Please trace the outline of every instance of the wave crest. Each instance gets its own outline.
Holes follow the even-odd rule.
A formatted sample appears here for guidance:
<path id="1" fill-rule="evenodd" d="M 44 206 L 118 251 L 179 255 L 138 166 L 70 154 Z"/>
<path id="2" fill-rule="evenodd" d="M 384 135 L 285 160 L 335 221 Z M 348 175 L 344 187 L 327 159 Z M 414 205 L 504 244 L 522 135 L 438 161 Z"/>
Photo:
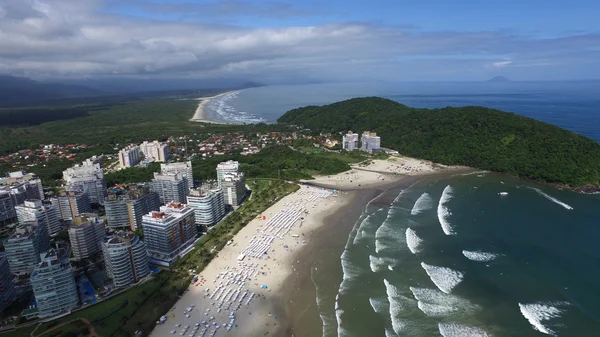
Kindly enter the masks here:
<path id="1" fill-rule="evenodd" d="M 421 265 L 424 269 L 434 284 L 443 292 L 449 294 L 462 280 L 464 276 L 462 272 L 454 270 L 450 268 L 438 266 L 429 265 L 423 262 L 422 261 Z"/>
<path id="2" fill-rule="evenodd" d="M 446 235 L 455 235 L 455 233 L 451 223 L 450 223 L 449 219 L 452 214 L 446 204 L 452 199 L 453 189 L 449 184 L 443 191 L 442 195 L 438 204 L 437 213 L 440 224 L 443 230 Z"/>

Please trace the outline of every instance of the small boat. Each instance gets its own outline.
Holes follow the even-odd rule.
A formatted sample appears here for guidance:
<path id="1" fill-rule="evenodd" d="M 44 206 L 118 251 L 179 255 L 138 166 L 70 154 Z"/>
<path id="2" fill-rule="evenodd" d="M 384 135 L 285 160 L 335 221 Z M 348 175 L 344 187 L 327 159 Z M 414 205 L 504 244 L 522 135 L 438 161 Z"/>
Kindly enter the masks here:
<path id="1" fill-rule="evenodd" d="M 498 193 L 499 195 L 504 196 L 508 195 L 508 192 L 502 192 Z"/>

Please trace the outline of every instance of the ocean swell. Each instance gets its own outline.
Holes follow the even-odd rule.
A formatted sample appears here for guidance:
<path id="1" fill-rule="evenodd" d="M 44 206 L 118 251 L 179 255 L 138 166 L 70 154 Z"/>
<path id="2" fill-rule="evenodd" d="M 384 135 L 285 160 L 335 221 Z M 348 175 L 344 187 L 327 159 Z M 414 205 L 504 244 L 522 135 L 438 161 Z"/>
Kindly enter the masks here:
<path id="1" fill-rule="evenodd" d="M 437 213 L 440 224 L 443 230 L 446 235 L 455 235 L 455 233 L 451 223 L 450 223 L 449 219 L 452 214 L 447 206 L 448 201 L 452 199 L 452 195 L 453 189 L 449 184 L 443 191 L 442 195 L 438 204 Z"/>
<path id="2" fill-rule="evenodd" d="M 450 268 L 438 266 L 429 265 L 423 262 L 422 261 L 421 265 L 428 275 L 434 284 L 443 292 L 449 295 L 455 287 L 461 282 L 464 276 L 462 272 L 454 270 Z"/>

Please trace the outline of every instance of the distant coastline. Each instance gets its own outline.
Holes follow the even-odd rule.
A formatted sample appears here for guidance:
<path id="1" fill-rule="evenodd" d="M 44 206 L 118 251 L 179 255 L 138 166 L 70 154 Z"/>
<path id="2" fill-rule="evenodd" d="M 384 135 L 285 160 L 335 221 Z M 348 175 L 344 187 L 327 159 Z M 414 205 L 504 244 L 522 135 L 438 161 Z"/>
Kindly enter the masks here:
<path id="1" fill-rule="evenodd" d="M 229 91 L 213 96 L 196 98 L 200 101 L 196 110 L 192 118 L 188 121 L 196 122 L 216 124 L 231 124 L 225 122 L 213 120 L 209 119 L 208 115 L 205 110 L 205 107 L 211 100 L 219 98 L 225 95 L 239 91 L 240 90 L 233 90 Z"/>

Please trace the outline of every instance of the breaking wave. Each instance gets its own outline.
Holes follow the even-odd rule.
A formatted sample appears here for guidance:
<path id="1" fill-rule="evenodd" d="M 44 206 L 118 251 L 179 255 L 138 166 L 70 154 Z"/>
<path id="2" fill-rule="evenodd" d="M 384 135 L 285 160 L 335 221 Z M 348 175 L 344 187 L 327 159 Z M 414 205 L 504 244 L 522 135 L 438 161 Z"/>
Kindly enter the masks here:
<path id="1" fill-rule="evenodd" d="M 442 317 L 460 313 L 472 313 L 480 308 L 476 305 L 471 303 L 467 300 L 454 295 L 446 294 L 436 289 L 425 288 L 409 287 L 414 296 L 418 301 L 418 308 L 429 317 Z"/>
<path id="2" fill-rule="evenodd" d="M 243 124 L 248 124 L 265 122 L 266 120 L 255 115 L 249 112 L 236 110 L 233 106 L 229 104 L 229 101 L 236 98 L 239 94 L 239 90 L 234 92 L 231 92 L 210 100 L 207 104 L 206 107 L 216 113 L 220 119 L 224 120 L 230 123 Z"/>
<path id="3" fill-rule="evenodd" d="M 387 269 L 387 265 L 384 258 L 379 257 L 371 255 L 369 255 L 370 267 L 373 273 L 376 273 L 382 270 Z"/>
<path id="4" fill-rule="evenodd" d="M 545 193 L 539 189 L 535 188 L 530 188 L 532 189 L 545 198 L 563 207 L 568 210 L 573 210 L 573 207 Z"/>
<path id="5" fill-rule="evenodd" d="M 444 293 L 449 294 L 462 280 L 464 276 L 462 272 L 451 269 L 451 268 L 436 266 L 429 265 L 423 262 L 422 261 L 421 265 L 424 269 L 434 284 Z"/>
<path id="6" fill-rule="evenodd" d="M 421 251 L 421 250 L 420 246 L 423 241 L 422 239 L 418 237 L 415 231 L 409 227 L 409 228 L 406 229 L 406 239 L 407 245 L 410 251 L 414 254 L 416 254 Z"/>
<path id="7" fill-rule="evenodd" d="M 464 256 L 470 260 L 480 262 L 488 262 L 493 260 L 497 258 L 498 254 L 491 253 L 487 252 L 477 251 L 471 251 L 463 250 L 462 252 Z"/>
<path id="8" fill-rule="evenodd" d="M 384 210 L 381 208 L 373 213 L 365 217 L 360 223 L 355 236 L 353 240 L 353 244 L 358 244 L 361 240 L 366 239 L 372 239 L 374 236 L 374 232 L 376 228 L 377 224 L 373 221 L 373 217 L 377 214 Z"/>
<path id="9" fill-rule="evenodd" d="M 400 242 L 401 244 L 404 239 L 404 236 L 401 230 L 394 228 L 391 219 L 394 213 L 390 208 L 387 218 L 377 230 L 375 234 L 375 251 L 379 254 L 382 250 L 398 247 Z"/>
<path id="10" fill-rule="evenodd" d="M 479 328 L 460 324 L 452 323 L 438 323 L 438 327 L 440 334 L 444 337 L 486 337 L 491 336 L 487 332 Z"/>
<path id="11" fill-rule="evenodd" d="M 424 211 L 432 208 L 432 204 L 433 200 L 432 199 L 428 193 L 423 193 L 417 200 L 414 205 L 411 211 L 411 215 L 415 215 L 419 214 Z"/>
<path id="12" fill-rule="evenodd" d="M 566 302 L 547 302 L 545 303 L 533 303 L 525 304 L 519 303 L 519 307 L 522 314 L 529 322 L 533 327 L 536 330 L 548 335 L 555 335 L 556 333 L 548 323 L 549 320 L 560 317 L 560 315 L 565 310 L 558 307 L 568 305 Z"/>
<path id="13" fill-rule="evenodd" d="M 381 314 L 389 312 L 389 303 L 386 298 L 382 297 L 372 297 L 368 299 L 373 310 L 376 314 L 377 313 Z"/>
<path id="14" fill-rule="evenodd" d="M 339 292 L 342 293 L 346 292 L 350 288 L 349 284 L 361 273 L 361 268 L 357 266 L 353 263 L 351 258 L 347 256 L 351 253 L 346 249 L 341 256 L 341 263 L 342 267 L 343 275 L 342 281 L 340 285 Z"/>
<path id="15" fill-rule="evenodd" d="M 453 189 L 449 184 L 443 191 L 442 195 L 438 204 L 437 211 L 438 219 L 443 230 L 446 235 L 454 235 L 455 233 L 453 229 L 452 225 L 449 221 L 449 219 L 452 214 L 446 205 L 448 201 L 452 199 L 452 195 Z"/>

